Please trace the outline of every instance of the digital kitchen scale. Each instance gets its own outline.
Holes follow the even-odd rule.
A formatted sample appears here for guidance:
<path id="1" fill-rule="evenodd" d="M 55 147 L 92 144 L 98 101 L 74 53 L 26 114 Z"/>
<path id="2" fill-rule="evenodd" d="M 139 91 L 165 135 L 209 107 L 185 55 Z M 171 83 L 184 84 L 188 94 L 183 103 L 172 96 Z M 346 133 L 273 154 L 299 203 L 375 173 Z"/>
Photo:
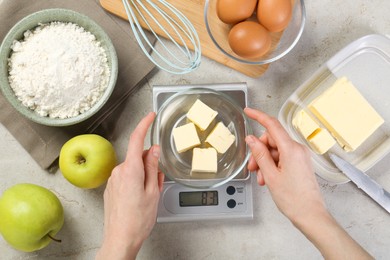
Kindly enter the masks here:
<path id="1" fill-rule="evenodd" d="M 205 189 L 196 189 L 185 186 L 168 179 L 166 175 L 158 207 L 157 222 L 161 223 L 168 222 L 196 221 L 201 220 L 247 219 L 253 219 L 252 176 L 245 167 L 243 171 L 232 180 L 222 185 L 215 188 Z M 244 109 L 247 105 L 247 85 L 244 83 L 231 83 L 224 84 L 165 86 L 153 86 L 153 109 L 157 112 L 161 106 L 169 97 L 178 92 L 186 90 L 190 88 L 208 88 L 223 92 L 231 97 Z"/>

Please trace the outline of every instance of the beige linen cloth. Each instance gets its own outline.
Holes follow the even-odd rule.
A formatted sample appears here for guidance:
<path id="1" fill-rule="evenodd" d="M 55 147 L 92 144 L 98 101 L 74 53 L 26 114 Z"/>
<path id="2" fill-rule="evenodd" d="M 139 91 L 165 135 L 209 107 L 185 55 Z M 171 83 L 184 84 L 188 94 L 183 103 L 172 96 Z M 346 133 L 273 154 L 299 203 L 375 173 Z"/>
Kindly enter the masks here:
<path id="1" fill-rule="evenodd" d="M 133 36 L 128 22 L 120 19 L 108 13 L 102 8 L 97 0 L 0 0 L 0 43 L 12 26 L 21 19 L 30 14 L 40 10 L 51 8 L 64 8 L 73 10 L 88 16 L 100 25 L 110 37 L 115 47 L 118 58 L 119 71 L 117 83 L 111 97 L 99 113 L 81 124 L 69 127 L 48 127 L 34 123 L 25 118 L 16 111 L 3 96 L 0 91 L 0 121 L 28 152 L 41 167 L 50 171 L 55 171 L 60 149 L 65 142 L 72 137 L 79 134 L 94 132 L 98 133 L 109 139 L 114 128 L 116 120 L 120 113 L 118 107 L 154 68 L 154 66 L 140 50 Z M 116 109 L 115 113 L 111 113 Z"/>

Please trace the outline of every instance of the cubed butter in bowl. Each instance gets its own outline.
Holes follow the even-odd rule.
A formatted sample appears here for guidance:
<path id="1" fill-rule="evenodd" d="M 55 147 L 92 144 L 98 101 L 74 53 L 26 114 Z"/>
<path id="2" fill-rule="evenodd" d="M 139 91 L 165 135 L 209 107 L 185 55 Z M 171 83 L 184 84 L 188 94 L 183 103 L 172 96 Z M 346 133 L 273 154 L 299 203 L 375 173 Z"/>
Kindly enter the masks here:
<path id="1" fill-rule="evenodd" d="M 193 122 L 181 126 L 177 127 L 172 130 L 172 134 L 177 152 L 181 153 L 199 145 L 200 145 L 200 140 L 197 134 L 196 128 Z"/>
<path id="2" fill-rule="evenodd" d="M 235 141 L 235 137 L 229 130 L 222 122 L 218 122 L 214 129 L 212 131 L 208 136 L 205 141 L 217 150 L 217 152 L 218 152 L 222 154 L 225 153 L 234 142 Z"/>
<path id="3" fill-rule="evenodd" d="M 229 181 L 245 171 L 250 155 L 250 151 L 245 142 L 245 137 L 252 133 L 249 121 L 242 109 L 234 100 L 224 93 L 207 88 L 192 88 L 172 95 L 160 108 L 152 127 L 151 138 L 151 143 L 160 145 L 161 153 L 159 166 L 168 179 L 189 187 L 202 189 L 216 187 Z"/>
<path id="4" fill-rule="evenodd" d="M 208 106 L 198 99 L 197 99 L 190 109 L 189 110 L 187 114 L 187 118 L 199 127 L 202 131 L 206 130 L 211 123 L 217 115 L 219 113 Z"/>
<path id="5" fill-rule="evenodd" d="M 217 171 L 218 166 L 217 157 L 217 151 L 213 148 L 194 148 L 193 152 L 192 165 L 192 170 L 191 168 L 192 173 L 200 173 L 204 172 L 209 173 L 216 173 Z"/>

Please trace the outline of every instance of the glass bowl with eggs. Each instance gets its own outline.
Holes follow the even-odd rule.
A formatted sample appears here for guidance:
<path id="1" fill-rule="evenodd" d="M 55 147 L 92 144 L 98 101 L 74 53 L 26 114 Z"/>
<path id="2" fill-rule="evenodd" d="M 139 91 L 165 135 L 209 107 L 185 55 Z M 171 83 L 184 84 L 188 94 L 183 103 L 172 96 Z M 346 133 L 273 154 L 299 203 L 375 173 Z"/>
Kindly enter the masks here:
<path id="1" fill-rule="evenodd" d="M 299 40 L 303 31 L 306 17 L 304 0 L 248 0 L 244 1 L 234 0 L 205 0 L 204 16 L 207 32 L 218 49 L 228 57 L 236 61 L 247 64 L 258 65 L 264 65 L 275 61 L 283 57 L 292 50 Z"/>
<path id="2" fill-rule="evenodd" d="M 203 189 L 217 187 L 235 178 L 244 178 L 248 173 L 246 168 L 250 155 L 250 150 L 245 141 L 245 137 L 252 133 L 249 121 L 241 107 L 231 98 L 222 92 L 206 88 L 192 88 L 174 94 L 161 105 L 151 130 L 151 143 L 160 145 L 161 155 L 159 161 L 159 167 L 169 180 L 193 188 Z"/>

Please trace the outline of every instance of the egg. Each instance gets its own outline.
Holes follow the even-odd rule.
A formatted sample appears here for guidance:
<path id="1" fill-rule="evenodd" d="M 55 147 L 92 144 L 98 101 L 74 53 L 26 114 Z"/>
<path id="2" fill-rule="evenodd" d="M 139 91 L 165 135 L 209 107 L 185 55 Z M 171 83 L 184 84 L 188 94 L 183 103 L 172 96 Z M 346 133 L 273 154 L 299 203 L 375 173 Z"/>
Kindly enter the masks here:
<path id="1" fill-rule="evenodd" d="M 292 5 L 291 0 L 259 0 L 257 11 L 257 18 L 260 23 L 267 29 L 271 32 L 280 32 L 286 28 L 291 18 L 292 14 Z"/>
<path id="2" fill-rule="evenodd" d="M 217 0 L 216 7 L 217 15 L 222 22 L 229 24 L 234 24 L 244 20 L 252 16 L 255 10 L 257 4 L 257 0 Z"/>
<path id="3" fill-rule="evenodd" d="M 268 31 L 260 24 L 256 22 L 252 21 L 244 21 L 233 26 L 230 31 L 228 35 L 228 42 L 233 52 L 242 57 L 248 59 L 255 59 L 259 58 L 267 53 L 270 49 L 272 40 L 270 35 Z"/>

